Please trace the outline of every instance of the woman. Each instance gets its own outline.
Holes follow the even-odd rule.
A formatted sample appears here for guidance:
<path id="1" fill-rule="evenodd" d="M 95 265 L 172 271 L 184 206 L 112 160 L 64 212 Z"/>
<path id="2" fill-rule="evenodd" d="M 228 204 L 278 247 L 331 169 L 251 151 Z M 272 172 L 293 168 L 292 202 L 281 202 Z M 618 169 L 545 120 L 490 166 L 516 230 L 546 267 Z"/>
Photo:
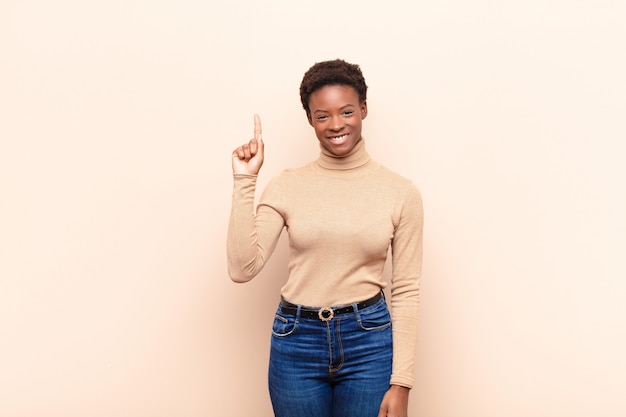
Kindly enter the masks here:
<path id="1" fill-rule="evenodd" d="M 301 168 L 287 170 L 271 180 L 264 191 L 254 215 L 255 182 L 263 162 L 264 148 L 260 118 L 255 115 L 254 139 L 234 150 L 232 157 L 234 180 L 233 202 L 227 241 L 229 273 L 234 282 L 246 282 L 258 274 L 273 251 L 283 228 L 288 230 L 290 248 L 289 277 L 281 292 L 281 300 L 273 323 L 269 371 L 269 389 L 276 417 L 395 417 L 407 415 L 408 395 L 413 383 L 413 366 L 416 344 L 422 245 L 422 206 L 420 194 L 412 183 L 369 158 L 361 133 L 363 120 L 367 115 L 366 84 L 359 66 L 339 60 L 315 63 L 305 74 L 300 87 L 302 105 L 319 141 L 321 151 L 318 159 Z M 389 247 L 392 254 L 391 302 L 393 317 L 391 321 L 382 289 L 387 285 L 382 274 Z"/>

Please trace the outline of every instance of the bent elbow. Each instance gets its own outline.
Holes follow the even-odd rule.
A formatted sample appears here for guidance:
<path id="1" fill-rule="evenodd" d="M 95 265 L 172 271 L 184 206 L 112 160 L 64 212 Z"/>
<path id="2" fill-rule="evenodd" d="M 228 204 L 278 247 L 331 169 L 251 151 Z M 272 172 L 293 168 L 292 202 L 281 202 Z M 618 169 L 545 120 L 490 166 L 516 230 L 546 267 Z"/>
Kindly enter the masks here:
<path id="1" fill-rule="evenodd" d="M 229 273 L 229 275 L 232 281 L 236 283 L 245 283 L 251 280 L 253 278 L 244 274 L 237 274 Z"/>
<path id="2" fill-rule="evenodd" d="M 238 259 L 229 257 L 228 262 L 228 273 L 232 281 L 236 283 L 243 283 L 247 282 L 251 280 L 259 273 L 262 268 L 258 261 L 254 261 L 242 262 Z"/>
<path id="3" fill-rule="evenodd" d="M 236 283 L 245 283 L 251 280 L 256 274 L 241 268 L 236 268 L 231 265 L 228 269 L 228 273 L 231 280 Z"/>

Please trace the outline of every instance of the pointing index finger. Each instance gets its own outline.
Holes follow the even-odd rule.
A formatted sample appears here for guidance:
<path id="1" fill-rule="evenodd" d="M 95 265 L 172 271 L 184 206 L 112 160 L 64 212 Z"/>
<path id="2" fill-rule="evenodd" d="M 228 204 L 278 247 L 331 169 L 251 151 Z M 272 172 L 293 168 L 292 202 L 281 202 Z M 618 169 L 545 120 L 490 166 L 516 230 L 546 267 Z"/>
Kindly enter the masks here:
<path id="1" fill-rule="evenodd" d="M 254 114 L 254 138 L 258 140 L 261 139 L 262 135 L 262 129 L 261 122 L 260 118 L 258 114 Z"/>

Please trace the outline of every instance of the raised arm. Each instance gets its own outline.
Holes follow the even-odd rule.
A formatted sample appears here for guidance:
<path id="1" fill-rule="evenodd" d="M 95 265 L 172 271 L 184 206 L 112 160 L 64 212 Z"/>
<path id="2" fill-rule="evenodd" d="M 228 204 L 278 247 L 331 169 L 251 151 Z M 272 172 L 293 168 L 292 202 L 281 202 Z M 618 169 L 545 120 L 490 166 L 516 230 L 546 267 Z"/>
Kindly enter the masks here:
<path id="1" fill-rule="evenodd" d="M 255 114 L 254 121 L 254 137 L 248 142 L 235 149 L 232 154 L 232 165 L 234 182 L 231 211 L 227 239 L 227 249 L 228 271 L 232 280 L 236 282 L 247 282 L 260 272 L 274 250 L 284 225 L 283 217 L 275 210 L 270 207 L 265 207 L 256 214 L 254 206 L 257 176 L 263 163 L 264 147 L 260 117 Z"/>

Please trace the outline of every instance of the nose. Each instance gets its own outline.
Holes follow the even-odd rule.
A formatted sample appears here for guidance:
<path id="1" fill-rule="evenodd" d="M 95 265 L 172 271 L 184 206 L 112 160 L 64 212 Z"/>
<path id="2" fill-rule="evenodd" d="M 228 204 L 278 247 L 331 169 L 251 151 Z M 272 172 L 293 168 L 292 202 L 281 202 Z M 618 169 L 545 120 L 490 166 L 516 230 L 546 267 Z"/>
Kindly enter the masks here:
<path id="1" fill-rule="evenodd" d="M 331 122 L 330 126 L 333 131 L 340 131 L 343 127 L 344 124 L 342 118 L 339 116 L 335 116 L 331 118 Z"/>

